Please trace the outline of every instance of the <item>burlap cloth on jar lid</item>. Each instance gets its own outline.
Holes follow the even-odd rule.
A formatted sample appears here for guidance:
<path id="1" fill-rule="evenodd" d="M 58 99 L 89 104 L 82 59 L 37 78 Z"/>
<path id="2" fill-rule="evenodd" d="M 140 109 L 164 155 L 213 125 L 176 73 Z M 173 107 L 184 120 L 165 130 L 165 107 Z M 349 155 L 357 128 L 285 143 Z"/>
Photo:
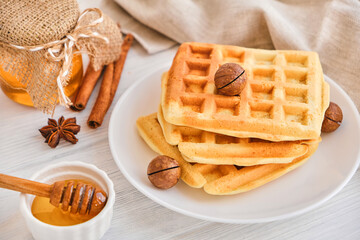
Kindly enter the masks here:
<path id="1" fill-rule="evenodd" d="M 73 54 L 87 53 L 95 70 L 116 60 L 120 55 L 122 39 L 120 30 L 115 22 L 105 15 L 98 9 L 88 9 L 80 14 L 78 4 L 75 0 L 0 0 L 0 68 L 19 79 L 22 84 L 26 86 L 26 90 L 29 94 L 35 107 L 49 114 L 53 114 L 58 101 L 67 107 L 72 103 L 65 95 L 63 89 L 68 83 Z M 5 81 L 0 77 L 0 81 Z"/>

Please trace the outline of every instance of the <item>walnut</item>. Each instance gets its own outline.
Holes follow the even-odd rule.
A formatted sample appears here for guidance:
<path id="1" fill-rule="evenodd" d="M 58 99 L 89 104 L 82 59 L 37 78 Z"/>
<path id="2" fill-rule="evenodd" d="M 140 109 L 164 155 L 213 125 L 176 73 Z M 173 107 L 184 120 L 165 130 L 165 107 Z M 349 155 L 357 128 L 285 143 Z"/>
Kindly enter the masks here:
<path id="1" fill-rule="evenodd" d="M 330 104 L 328 108 L 325 113 L 324 119 L 322 124 L 322 128 L 321 131 L 327 133 L 335 131 L 341 124 L 342 120 L 343 120 L 343 116 L 341 108 L 336 104 L 332 102 L 330 102 Z"/>
<path id="2" fill-rule="evenodd" d="M 170 157 L 163 155 L 162 155 L 155 158 L 149 163 L 147 171 L 148 178 L 153 185 L 161 189 L 167 189 L 172 187 L 178 183 L 181 173 L 181 169 L 177 161 L 174 159 Z"/>
<path id="3" fill-rule="evenodd" d="M 230 96 L 239 95 L 245 87 L 246 83 L 247 76 L 244 69 L 238 64 L 234 63 L 227 63 L 220 66 L 220 67 L 215 74 L 214 81 L 219 94 L 226 95 Z"/>

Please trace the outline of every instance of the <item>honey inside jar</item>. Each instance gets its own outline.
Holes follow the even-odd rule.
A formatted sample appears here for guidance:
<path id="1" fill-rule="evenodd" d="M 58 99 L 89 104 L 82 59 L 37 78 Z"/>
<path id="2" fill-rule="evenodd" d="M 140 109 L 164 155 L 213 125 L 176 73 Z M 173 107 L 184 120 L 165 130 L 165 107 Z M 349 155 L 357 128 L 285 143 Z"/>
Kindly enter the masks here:
<path id="1" fill-rule="evenodd" d="M 28 106 L 34 106 L 30 96 L 26 90 L 26 86 L 20 83 L 20 79 L 18 79 L 14 76 L 7 72 L 0 66 L 0 86 L 5 95 L 14 101 L 21 104 Z M 71 73 L 68 84 L 64 89 L 65 95 L 69 97 L 70 96 L 75 93 L 75 92 L 81 83 L 82 82 L 83 70 L 82 58 L 81 53 L 73 56 L 72 62 Z"/>
<path id="2" fill-rule="evenodd" d="M 68 211 L 63 211 L 61 208 L 61 203 L 58 208 L 51 204 L 50 203 L 49 198 L 41 197 L 36 196 L 32 202 L 31 211 L 34 217 L 43 222 L 51 225 L 60 226 L 69 226 L 79 224 L 87 221 L 96 216 L 89 214 L 81 215 L 78 213 L 74 214 L 70 213 L 70 207 Z M 75 179 L 71 179 L 64 181 L 66 182 L 73 181 L 76 186 L 79 181 L 86 184 L 90 184 L 97 188 L 101 187 L 96 184 L 90 181 Z"/>

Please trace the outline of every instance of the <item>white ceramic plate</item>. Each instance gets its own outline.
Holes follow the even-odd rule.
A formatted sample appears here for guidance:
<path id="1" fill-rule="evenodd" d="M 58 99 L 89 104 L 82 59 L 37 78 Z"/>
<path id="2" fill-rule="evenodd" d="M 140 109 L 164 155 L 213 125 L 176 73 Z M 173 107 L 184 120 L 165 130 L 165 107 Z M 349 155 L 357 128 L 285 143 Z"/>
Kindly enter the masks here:
<path id="1" fill-rule="evenodd" d="M 118 166 L 128 181 L 149 198 L 166 207 L 183 214 L 198 218 L 212 221 L 232 223 L 251 223 L 272 221 L 295 216 L 315 208 L 338 193 L 350 179 L 358 167 L 360 160 L 360 118 L 357 109 L 347 94 L 333 81 L 326 77 L 331 89 L 331 100 L 337 103 L 343 110 L 344 118 L 342 125 L 338 130 L 332 133 L 322 135 L 323 140 L 320 144 L 317 151 L 306 164 L 278 179 L 252 191 L 232 196 L 214 196 L 206 194 L 202 189 L 194 189 L 181 182 L 169 190 L 158 190 L 148 181 L 146 173 L 148 164 L 157 154 L 149 148 L 137 133 L 136 124 L 137 118 L 157 111 L 160 98 L 160 89 L 161 75 L 168 67 L 158 70 L 133 84 L 122 96 L 117 103 L 112 113 L 109 129 L 109 141 L 112 154 Z"/>

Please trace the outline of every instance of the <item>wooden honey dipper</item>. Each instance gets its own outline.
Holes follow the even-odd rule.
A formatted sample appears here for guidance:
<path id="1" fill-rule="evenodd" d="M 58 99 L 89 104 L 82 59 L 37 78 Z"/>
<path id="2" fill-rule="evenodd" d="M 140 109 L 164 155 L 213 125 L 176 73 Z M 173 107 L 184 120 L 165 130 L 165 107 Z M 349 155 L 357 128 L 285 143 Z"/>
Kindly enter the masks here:
<path id="1" fill-rule="evenodd" d="M 2 174 L 0 174 L 0 187 L 3 188 L 33 195 L 50 198 L 50 203 L 58 208 L 60 203 L 62 204 L 62 210 L 67 211 L 71 206 L 70 212 L 74 214 L 78 213 L 82 215 L 88 214 L 95 215 L 101 211 L 105 205 L 107 200 L 107 194 L 100 188 L 95 187 L 90 184 L 86 184 L 79 182 L 75 185 L 74 181 L 68 181 L 66 184 L 65 181 L 58 181 L 51 185 L 33 181 Z"/>

